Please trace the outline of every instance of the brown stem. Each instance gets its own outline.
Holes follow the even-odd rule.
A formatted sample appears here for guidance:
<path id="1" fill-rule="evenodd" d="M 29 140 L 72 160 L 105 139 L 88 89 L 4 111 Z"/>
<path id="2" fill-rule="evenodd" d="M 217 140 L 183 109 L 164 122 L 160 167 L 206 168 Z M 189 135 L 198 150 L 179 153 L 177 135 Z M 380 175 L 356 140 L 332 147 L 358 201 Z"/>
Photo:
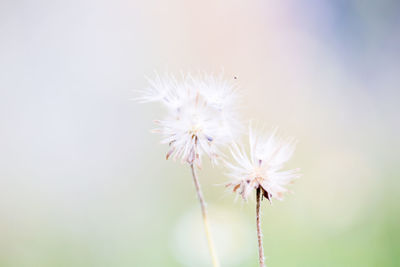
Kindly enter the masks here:
<path id="1" fill-rule="evenodd" d="M 265 267 L 264 258 L 264 254 L 262 240 L 261 220 L 260 208 L 261 204 L 261 200 L 262 196 L 261 191 L 262 190 L 259 186 L 256 191 L 256 213 L 257 233 L 258 240 L 259 258 L 259 263 L 260 267 Z"/>
<path id="2" fill-rule="evenodd" d="M 191 169 L 194 182 L 197 195 L 200 203 L 203 221 L 205 229 L 207 241 L 211 256 L 212 260 L 212 263 L 214 267 L 220 267 L 219 263 L 215 250 L 210 231 L 209 226 L 207 215 L 206 203 L 204 199 L 198 179 L 196 173 L 194 166 L 191 163 Z"/>

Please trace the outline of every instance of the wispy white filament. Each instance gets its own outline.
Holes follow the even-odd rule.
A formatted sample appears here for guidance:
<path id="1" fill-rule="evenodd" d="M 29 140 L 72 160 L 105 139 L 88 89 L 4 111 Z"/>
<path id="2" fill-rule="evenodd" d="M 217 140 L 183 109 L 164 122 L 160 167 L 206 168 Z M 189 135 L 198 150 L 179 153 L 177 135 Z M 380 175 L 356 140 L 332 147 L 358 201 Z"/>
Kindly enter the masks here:
<path id="1" fill-rule="evenodd" d="M 187 75 L 178 80 L 174 76 L 168 75 L 161 77 L 157 75 L 154 80 L 149 80 L 151 86 L 146 90 L 142 91 L 138 100 L 142 102 L 160 102 L 166 107 L 166 114 L 165 118 L 156 122 L 159 127 L 153 131 L 163 134 L 162 143 L 169 144 L 170 148 L 166 157 L 180 160 L 184 163 L 194 164 L 200 167 L 203 154 L 209 156 L 213 163 L 217 163 L 217 159 L 220 154 L 220 148 L 232 141 L 232 137 L 238 127 L 238 124 L 235 113 L 235 103 L 237 99 L 235 88 L 233 84 L 223 80 L 221 76 L 216 77 L 211 75 L 201 75 L 198 77 Z"/>
<path id="2" fill-rule="evenodd" d="M 247 154 L 242 146 L 234 145 L 231 150 L 234 162 L 227 162 L 226 164 L 229 171 L 227 175 L 231 178 L 231 182 L 227 186 L 232 187 L 234 192 L 238 193 L 246 200 L 250 194 L 255 189 L 261 188 L 264 196 L 270 200 L 274 198 L 282 201 L 283 193 L 288 191 L 285 186 L 289 184 L 294 179 L 299 177 L 298 169 L 292 170 L 282 171 L 283 166 L 291 157 L 295 148 L 295 141 L 292 139 L 284 139 L 277 136 L 276 130 L 267 135 L 256 133 L 250 128 L 249 135 L 249 142 L 250 150 Z"/>

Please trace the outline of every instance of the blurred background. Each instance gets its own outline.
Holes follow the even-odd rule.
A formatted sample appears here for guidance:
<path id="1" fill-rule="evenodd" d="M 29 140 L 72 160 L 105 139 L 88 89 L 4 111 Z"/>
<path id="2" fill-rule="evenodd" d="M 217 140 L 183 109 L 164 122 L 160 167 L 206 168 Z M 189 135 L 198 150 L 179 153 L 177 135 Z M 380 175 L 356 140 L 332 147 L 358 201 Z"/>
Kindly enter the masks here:
<path id="1" fill-rule="evenodd" d="M 296 152 L 288 167 L 300 167 L 304 176 L 294 184 L 283 202 L 263 203 L 263 223 L 266 260 L 269 266 L 400 266 L 400 173 L 399 169 L 400 31 L 400 2 L 395 0 L 299 1 L 240 0 L 172 1 L 101 1 L 0 0 L 0 267 L 161 266 L 210 266 L 198 205 L 188 167 L 165 159 L 166 146 L 159 144 L 160 136 L 150 134 L 154 120 L 164 117 L 164 110 L 157 104 L 140 105 L 130 100 L 135 94 L 133 90 L 147 87 L 145 76 L 152 77 L 154 71 L 177 73 L 181 71 L 220 73 L 222 69 L 227 80 L 236 76 L 242 95 L 241 117 L 259 121 L 271 126 L 278 125 L 283 132 L 296 137 L 299 141 Z M 254 199 L 245 204 L 220 185 L 227 181 L 222 169 L 206 164 L 199 174 L 209 207 L 217 248 L 223 266 L 257 266 Z"/>

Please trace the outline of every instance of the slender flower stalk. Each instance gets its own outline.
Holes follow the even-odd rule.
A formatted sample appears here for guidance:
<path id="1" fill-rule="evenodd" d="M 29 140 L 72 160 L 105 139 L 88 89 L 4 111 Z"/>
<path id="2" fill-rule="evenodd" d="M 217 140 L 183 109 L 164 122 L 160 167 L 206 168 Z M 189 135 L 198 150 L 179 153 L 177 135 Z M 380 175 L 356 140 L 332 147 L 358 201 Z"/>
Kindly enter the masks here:
<path id="1" fill-rule="evenodd" d="M 261 199 L 262 197 L 260 188 L 259 187 L 256 191 L 256 215 L 257 235 L 258 240 L 259 258 L 259 263 L 260 267 L 265 267 L 264 258 L 264 254 L 262 238 L 261 219 L 260 209 L 261 205 Z"/>
<path id="2" fill-rule="evenodd" d="M 197 176 L 195 169 L 195 168 L 192 163 L 190 166 L 191 168 L 193 178 L 196 191 L 200 204 L 202 215 L 205 231 L 209 249 L 212 261 L 212 263 L 214 267 L 218 267 L 220 266 L 215 249 L 209 227 L 207 212 L 206 204 Z"/>
<path id="3" fill-rule="evenodd" d="M 232 181 L 225 186 L 233 188 L 233 192 L 240 194 L 245 201 L 254 189 L 256 192 L 256 215 L 257 235 L 259 251 L 259 259 L 260 267 L 264 267 L 265 265 L 262 241 L 261 220 L 261 202 L 264 197 L 271 202 L 273 198 L 280 200 L 284 199 L 282 194 L 288 191 L 285 186 L 291 183 L 295 179 L 299 177 L 298 169 L 286 171 L 281 171 L 283 166 L 291 157 L 294 151 L 295 143 L 293 139 L 283 139 L 276 136 L 276 131 L 264 136 L 253 132 L 250 127 L 249 138 L 250 154 L 246 153 L 242 146 L 234 144 L 231 151 L 234 162 L 225 162 L 229 171 L 228 175 Z"/>

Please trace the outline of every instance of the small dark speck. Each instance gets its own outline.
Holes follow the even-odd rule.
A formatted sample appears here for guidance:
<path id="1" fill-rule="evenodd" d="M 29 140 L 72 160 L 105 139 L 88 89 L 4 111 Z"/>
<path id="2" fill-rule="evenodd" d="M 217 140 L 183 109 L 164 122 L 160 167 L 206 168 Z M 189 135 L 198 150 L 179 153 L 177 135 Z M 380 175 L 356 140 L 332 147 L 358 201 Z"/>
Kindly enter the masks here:
<path id="1" fill-rule="evenodd" d="M 234 76 L 235 81 L 237 78 L 237 76 Z"/>

